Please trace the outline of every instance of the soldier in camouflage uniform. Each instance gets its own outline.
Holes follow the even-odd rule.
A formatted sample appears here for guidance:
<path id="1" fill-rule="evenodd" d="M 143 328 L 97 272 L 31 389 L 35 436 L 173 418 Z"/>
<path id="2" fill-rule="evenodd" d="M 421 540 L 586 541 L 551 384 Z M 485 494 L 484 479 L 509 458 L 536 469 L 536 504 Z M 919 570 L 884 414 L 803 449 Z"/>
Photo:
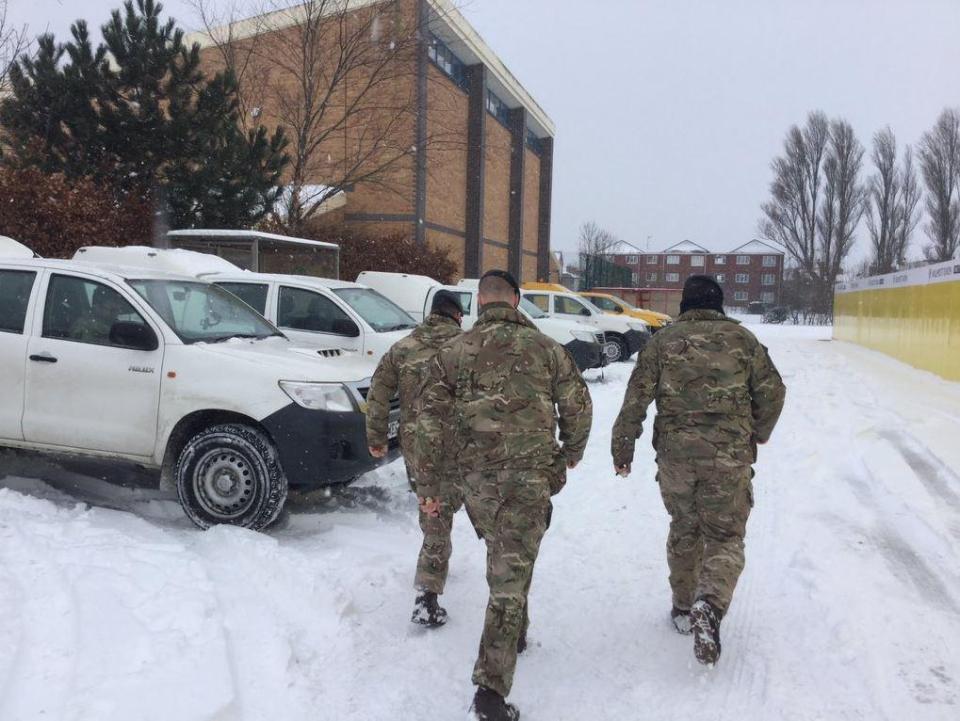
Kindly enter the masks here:
<path id="1" fill-rule="evenodd" d="M 575 467 L 583 456 L 593 418 L 589 393 L 572 358 L 559 344 L 542 334 L 517 310 L 520 289 L 511 274 L 493 270 L 482 277 L 479 288 L 481 315 L 473 329 L 442 348 L 433 362 L 422 396 L 417 429 L 418 492 L 427 506 L 441 509 L 458 496 L 443 470 L 445 457 L 452 456 L 461 476 L 468 515 L 487 548 L 488 606 L 473 681 L 478 687 L 472 709 L 477 719 L 495 721 L 519 719 L 519 712 L 503 698 L 509 694 L 527 617 L 527 596 L 540 543 L 549 523 L 552 496 L 565 484 L 566 469 Z"/>
<path id="2" fill-rule="evenodd" d="M 374 374 L 367 399 L 367 435 L 370 454 L 382 458 L 387 452 L 390 403 L 399 393 L 400 407 L 399 439 L 412 489 L 416 491 L 413 431 L 415 424 L 414 406 L 429 365 L 442 345 L 460 335 L 463 312 L 458 296 L 450 291 L 441 290 L 436 293 L 432 301 L 431 314 L 410 335 L 393 345 L 381 360 Z M 415 586 L 417 592 L 412 622 L 430 627 L 441 627 L 447 620 L 446 610 L 439 605 L 438 597 L 444 590 L 452 550 L 451 537 L 453 517 L 462 504 L 459 492 L 459 479 L 450 478 L 448 501 L 437 515 L 428 514 L 422 507 L 418 518 L 424 537 L 416 569 Z"/>
<path id="3" fill-rule="evenodd" d="M 667 551 L 673 600 L 671 616 L 679 633 L 694 633 L 696 658 L 702 663 L 714 664 L 720 656 L 719 626 L 744 565 L 744 541 L 747 519 L 753 504 L 752 479 L 758 444 L 767 443 L 781 412 L 786 394 L 784 385 L 764 346 L 747 330 L 724 314 L 722 288 L 709 276 L 691 276 L 685 284 L 680 315 L 675 324 L 658 332 L 639 356 L 611 437 L 614 469 L 623 476 L 629 475 L 635 447 L 650 402 L 656 401 L 657 413 L 653 434 L 661 495 L 671 520 Z"/>

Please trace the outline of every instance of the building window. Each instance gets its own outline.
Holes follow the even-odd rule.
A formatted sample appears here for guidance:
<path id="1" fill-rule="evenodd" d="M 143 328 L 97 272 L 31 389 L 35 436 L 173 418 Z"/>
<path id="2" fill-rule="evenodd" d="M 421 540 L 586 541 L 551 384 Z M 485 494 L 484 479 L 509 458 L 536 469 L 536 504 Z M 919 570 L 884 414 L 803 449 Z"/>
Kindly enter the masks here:
<path id="1" fill-rule="evenodd" d="M 738 265 L 750 265 L 750 255 L 738 255 L 736 261 Z"/>
<path id="2" fill-rule="evenodd" d="M 432 36 L 428 49 L 428 56 L 438 67 L 460 87 L 465 90 L 468 86 L 466 66 L 456 56 L 444 42 L 435 36 Z"/>
<path id="3" fill-rule="evenodd" d="M 725 265 L 726 263 L 726 256 L 724 255 L 718 255 L 714 257 L 714 263 L 717 265 Z"/>
<path id="4" fill-rule="evenodd" d="M 738 284 L 745 284 L 749 283 L 749 274 L 743 273 L 738 273 L 735 277 L 735 282 Z"/>
<path id="5" fill-rule="evenodd" d="M 498 96 L 488 89 L 486 106 L 488 111 L 499 121 L 505 126 L 509 126 L 509 108 Z"/>
<path id="6" fill-rule="evenodd" d="M 674 265 L 679 265 L 680 261 L 680 255 L 668 255 L 666 259 L 667 264 Z"/>
<path id="7" fill-rule="evenodd" d="M 775 294 L 772 292 L 763 292 L 761 295 L 762 302 L 767 303 L 773 303 L 775 300 Z"/>
<path id="8" fill-rule="evenodd" d="M 721 284 L 725 283 L 725 274 L 721 273 L 717 274 L 715 274 L 715 278 L 717 282 L 717 283 Z"/>
<path id="9" fill-rule="evenodd" d="M 658 256 L 656 255 L 647 255 L 646 260 L 647 264 L 657 264 L 658 262 Z"/>
<path id="10" fill-rule="evenodd" d="M 666 273 L 664 277 L 667 282 L 679 282 L 679 273 Z"/>
<path id="11" fill-rule="evenodd" d="M 691 258 L 691 266 L 698 267 L 704 267 L 704 256 L 700 255 L 692 255 Z"/>
<path id="12" fill-rule="evenodd" d="M 646 280 L 649 282 L 656 282 L 657 280 L 657 276 L 658 274 L 654 272 L 648 272 L 646 275 Z"/>
<path id="13" fill-rule="evenodd" d="M 636 255 L 631 255 L 627 256 L 626 261 L 628 265 L 635 265 L 639 263 L 639 257 Z"/>
<path id="14" fill-rule="evenodd" d="M 748 300 L 748 293 L 745 291 L 736 291 L 734 296 L 736 301 L 745 302 Z"/>
<path id="15" fill-rule="evenodd" d="M 543 144 L 541 138 L 539 138 L 531 128 L 527 127 L 526 130 L 526 145 L 532 152 L 538 156 L 541 156 L 543 152 Z"/>
<path id="16" fill-rule="evenodd" d="M 633 286 L 635 287 L 639 285 L 640 274 L 634 271 L 631 275 L 631 281 Z"/>
<path id="17" fill-rule="evenodd" d="M 777 263 L 776 260 L 776 256 L 763 256 L 763 267 L 776 267 Z"/>
<path id="18" fill-rule="evenodd" d="M 776 278 L 775 274 L 763 274 L 762 279 L 762 284 L 766 286 L 770 286 L 775 285 Z"/>

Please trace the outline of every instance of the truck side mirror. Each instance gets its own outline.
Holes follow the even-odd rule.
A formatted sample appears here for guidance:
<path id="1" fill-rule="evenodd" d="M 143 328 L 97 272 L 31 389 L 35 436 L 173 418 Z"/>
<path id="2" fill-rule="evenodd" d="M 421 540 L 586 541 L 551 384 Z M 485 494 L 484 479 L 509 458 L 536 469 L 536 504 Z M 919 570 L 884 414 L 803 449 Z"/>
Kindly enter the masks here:
<path id="1" fill-rule="evenodd" d="M 144 323 L 125 321 L 117 321 L 111 327 L 109 337 L 110 343 L 115 346 L 142 351 L 155 351 L 159 346 L 158 340 L 152 329 Z"/>

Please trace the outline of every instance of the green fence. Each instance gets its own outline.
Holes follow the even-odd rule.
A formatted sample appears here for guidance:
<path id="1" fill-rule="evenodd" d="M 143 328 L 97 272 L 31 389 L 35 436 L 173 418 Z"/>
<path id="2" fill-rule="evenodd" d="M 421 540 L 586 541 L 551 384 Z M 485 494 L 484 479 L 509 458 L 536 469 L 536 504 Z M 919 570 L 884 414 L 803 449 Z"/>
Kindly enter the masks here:
<path id="1" fill-rule="evenodd" d="M 581 280 L 581 290 L 589 290 L 596 287 L 611 288 L 626 288 L 633 287 L 632 273 L 629 268 L 615 264 L 607 257 L 600 255 L 580 254 Z"/>

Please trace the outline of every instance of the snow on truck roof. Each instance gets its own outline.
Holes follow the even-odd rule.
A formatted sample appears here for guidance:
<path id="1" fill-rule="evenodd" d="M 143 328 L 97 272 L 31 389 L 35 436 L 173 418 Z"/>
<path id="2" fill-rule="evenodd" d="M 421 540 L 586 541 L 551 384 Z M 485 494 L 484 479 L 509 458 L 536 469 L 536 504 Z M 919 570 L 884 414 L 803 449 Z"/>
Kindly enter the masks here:
<path id="1" fill-rule="evenodd" d="M 100 246 L 88 246 L 79 249 L 74 255 L 74 260 L 81 262 L 118 266 L 129 268 L 138 268 L 195 277 L 207 274 L 240 271 L 241 269 L 228 261 L 215 255 L 195 251 L 179 249 L 161 249 L 145 246 L 110 247 Z"/>
<path id="2" fill-rule="evenodd" d="M 2 262 L 28 268 L 46 268 L 70 271 L 80 271 L 94 276 L 119 282 L 133 279 L 158 280 L 198 281 L 197 277 L 186 274 L 146 268 L 139 266 L 126 266 L 121 264 L 92 262 L 87 260 L 69 259 L 14 258 Z"/>
<path id="3" fill-rule="evenodd" d="M 10 237 L 0 235 L 0 257 L 5 258 L 31 258 L 36 257 L 34 253 L 30 248 Z"/>

